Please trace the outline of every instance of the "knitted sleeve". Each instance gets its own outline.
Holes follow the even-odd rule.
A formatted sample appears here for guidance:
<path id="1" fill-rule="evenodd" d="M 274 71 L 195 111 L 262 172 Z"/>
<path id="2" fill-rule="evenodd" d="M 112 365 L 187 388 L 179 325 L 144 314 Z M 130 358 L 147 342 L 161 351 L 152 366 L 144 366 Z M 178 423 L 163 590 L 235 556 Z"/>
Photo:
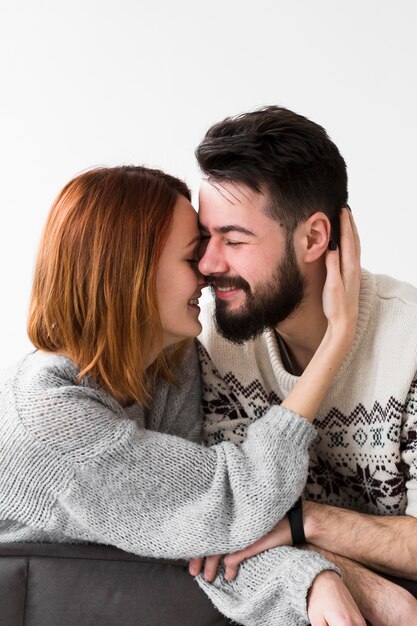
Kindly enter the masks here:
<path id="1" fill-rule="evenodd" d="M 417 376 L 412 383 L 409 392 L 406 403 L 405 413 L 403 419 L 403 426 L 401 436 L 402 461 L 407 465 L 407 481 L 406 485 L 407 491 L 407 503 L 406 514 L 417 517 Z"/>
<path id="2" fill-rule="evenodd" d="M 72 475 L 65 492 L 58 493 L 53 516 L 53 524 L 59 524 L 70 538 L 108 544 L 146 556 L 180 558 L 233 551 L 244 547 L 267 532 L 284 515 L 302 491 L 307 473 L 307 450 L 312 432 L 310 425 L 297 416 L 275 407 L 265 417 L 250 428 L 246 442 L 240 447 L 226 442 L 209 449 L 174 436 L 145 430 L 127 422 L 119 431 L 117 440 L 104 451 L 82 463 L 74 463 Z M 102 416 L 102 429 L 111 428 L 112 415 Z M 95 435 L 100 442 L 100 433 L 97 429 Z M 93 407 L 88 403 L 90 414 Z"/>
<path id="3" fill-rule="evenodd" d="M 127 419 L 120 406 L 112 398 L 96 389 L 74 384 L 74 371 L 69 361 L 63 363 L 62 358 L 59 364 L 48 368 L 43 378 L 29 394 L 23 383 L 16 382 L 16 401 L 26 436 L 20 449 L 15 448 L 14 461 L 22 469 L 14 474 L 12 501 L 21 503 L 20 520 L 30 526 L 64 536 L 70 540 L 104 543 L 147 556 L 178 558 L 233 551 L 243 548 L 264 534 L 283 516 L 302 492 L 307 474 L 309 444 L 315 433 L 313 426 L 300 417 L 277 406 L 251 426 L 245 443 L 239 447 L 227 442 L 208 448 L 174 435 L 143 428 L 137 420 Z M 178 404 L 176 421 L 189 421 L 187 401 Z M 175 398 L 165 398 L 165 406 L 168 411 Z M 187 395 L 194 385 L 191 380 Z"/>

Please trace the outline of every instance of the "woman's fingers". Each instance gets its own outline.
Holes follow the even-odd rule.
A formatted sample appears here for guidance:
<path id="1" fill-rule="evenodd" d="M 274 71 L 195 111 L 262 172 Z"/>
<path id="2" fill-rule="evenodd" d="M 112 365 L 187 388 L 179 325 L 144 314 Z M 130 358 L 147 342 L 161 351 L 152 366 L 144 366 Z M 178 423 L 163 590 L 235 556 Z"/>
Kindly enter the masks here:
<path id="1" fill-rule="evenodd" d="M 203 558 L 192 558 L 189 563 L 189 573 L 193 576 L 197 576 L 201 571 L 203 563 Z"/>
<path id="2" fill-rule="evenodd" d="M 361 247 L 359 234 L 356 225 L 353 215 L 351 211 L 349 211 L 349 216 L 354 235 L 357 258 L 358 256 L 360 261 L 361 251 Z"/>
<path id="3" fill-rule="evenodd" d="M 208 556 L 205 559 L 204 571 L 203 575 L 205 580 L 209 582 L 212 582 L 216 576 L 219 564 L 223 556 L 222 554 L 218 555 L 214 555 Z"/>
<path id="4" fill-rule="evenodd" d="M 211 582 L 216 577 L 219 564 L 221 559 L 222 559 L 223 555 L 212 555 L 204 558 L 192 558 L 189 563 L 189 573 L 193 576 L 197 576 L 203 569 L 203 575 L 206 581 Z"/>
<path id="5" fill-rule="evenodd" d="M 225 572 L 225 579 L 231 581 L 236 577 L 240 563 L 244 560 L 255 555 L 278 546 L 287 545 L 292 545 L 291 531 L 289 521 L 287 515 L 283 519 L 278 522 L 272 530 L 252 544 L 242 550 L 229 554 L 224 558 Z M 211 555 L 204 558 L 194 558 L 190 560 L 189 569 L 190 574 L 197 575 L 203 570 L 203 575 L 206 581 L 212 582 L 216 576 L 220 562 L 224 555 Z"/>
<path id="6" fill-rule="evenodd" d="M 348 209 L 344 208 L 342 211 L 340 218 L 341 246 L 341 268 L 342 276 L 352 271 L 356 271 L 360 254 L 360 248 L 359 239 L 352 215 Z"/>
<path id="7" fill-rule="evenodd" d="M 352 261 L 357 265 L 359 264 L 361 252 L 361 248 L 360 239 L 353 215 L 348 209 L 343 209 L 341 216 L 341 242 L 342 254 L 345 252 L 346 259 Z"/>
<path id="8" fill-rule="evenodd" d="M 334 250 L 327 250 L 325 257 L 326 268 L 327 272 L 326 285 L 328 287 L 335 288 L 339 285 L 341 280 L 340 259 L 340 251 L 338 247 Z"/>
<path id="9" fill-rule="evenodd" d="M 344 325 L 348 324 L 352 331 L 356 323 L 357 316 L 358 302 L 361 280 L 360 255 L 360 242 L 351 212 L 346 208 L 341 211 L 340 220 L 340 247 L 335 250 L 328 250 L 325 257 L 327 276 L 323 291 L 323 311 L 330 324 L 335 327 L 340 323 Z"/>

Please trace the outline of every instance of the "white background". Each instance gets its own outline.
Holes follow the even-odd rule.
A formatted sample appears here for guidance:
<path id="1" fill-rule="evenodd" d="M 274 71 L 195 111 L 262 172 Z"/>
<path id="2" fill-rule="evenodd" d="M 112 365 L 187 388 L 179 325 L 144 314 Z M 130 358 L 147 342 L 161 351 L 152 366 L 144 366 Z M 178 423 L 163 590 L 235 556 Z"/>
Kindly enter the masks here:
<path id="1" fill-rule="evenodd" d="M 38 239 L 51 202 L 62 186 L 75 174 L 89 166 L 140 163 L 160 167 L 185 179 L 197 191 L 199 178 L 193 152 L 208 126 L 224 117 L 267 104 L 280 104 L 303 114 L 323 125 L 340 149 L 349 167 L 350 202 L 362 236 L 364 266 L 417 284 L 416 249 L 417 212 L 415 186 L 417 130 L 416 17 L 415 0 L 351 0 L 347 3 L 334 0 L 180 1 L 99 0 L 0 1 L 0 64 L 1 220 L 0 267 L 1 276 L 0 368 L 17 359 L 30 348 L 25 331 L 28 298 Z"/>

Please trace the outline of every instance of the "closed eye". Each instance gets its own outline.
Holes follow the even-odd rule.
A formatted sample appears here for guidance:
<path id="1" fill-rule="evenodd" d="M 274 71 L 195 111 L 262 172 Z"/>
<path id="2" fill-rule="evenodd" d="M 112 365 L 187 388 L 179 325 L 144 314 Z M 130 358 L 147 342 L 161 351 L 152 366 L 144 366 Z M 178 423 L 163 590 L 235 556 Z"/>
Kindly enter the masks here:
<path id="1" fill-rule="evenodd" d="M 226 245 L 229 246 L 234 246 L 243 245 L 244 243 L 245 242 L 237 241 L 232 241 L 228 240 L 227 242 L 226 240 Z"/>

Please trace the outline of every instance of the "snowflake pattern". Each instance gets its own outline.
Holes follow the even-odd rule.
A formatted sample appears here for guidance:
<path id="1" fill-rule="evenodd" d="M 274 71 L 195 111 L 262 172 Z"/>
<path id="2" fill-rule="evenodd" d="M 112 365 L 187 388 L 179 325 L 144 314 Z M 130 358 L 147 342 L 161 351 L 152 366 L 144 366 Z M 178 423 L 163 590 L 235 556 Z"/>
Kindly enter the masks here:
<path id="1" fill-rule="evenodd" d="M 405 449 L 413 454 L 413 463 L 417 463 L 417 379 L 412 383 L 407 400 L 403 403 L 391 396 L 384 407 L 377 400 L 369 411 L 360 403 L 347 414 L 334 407 L 314 422 L 319 433 L 310 450 L 310 468 L 305 494 L 308 499 L 375 514 L 404 514 L 406 505 L 406 483 L 410 469 L 402 461 L 401 456 Z M 205 415 L 206 440 L 209 445 L 225 440 L 241 443 L 244 439 L 248 425 L 263 415 L 272 404 L 281 404 L 281 399 L 273 392 L 267 393 L 260 381 L 255 379 L 245 386 L 230 371 L 222 378 L 214 367 L 205 349 L 199 346 L 204 386 L 203 408 Z M 405 414 L 409 421 L 408 429 L 403 428 Z M 206 368 L 210 368 L 210 377 Z"/>

